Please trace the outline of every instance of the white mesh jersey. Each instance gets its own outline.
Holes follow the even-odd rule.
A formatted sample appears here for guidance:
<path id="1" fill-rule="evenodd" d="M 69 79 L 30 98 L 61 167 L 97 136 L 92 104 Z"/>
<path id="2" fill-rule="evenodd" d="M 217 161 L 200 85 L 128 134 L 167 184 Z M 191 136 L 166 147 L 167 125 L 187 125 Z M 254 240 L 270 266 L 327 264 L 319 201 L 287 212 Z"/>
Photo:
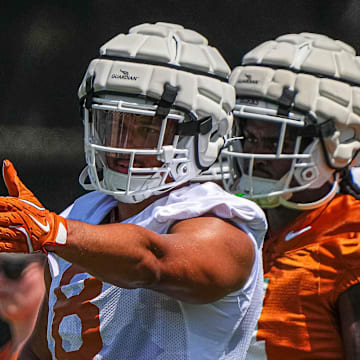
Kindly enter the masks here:
<path id="1" fill-rule="evenodd" d="M 250 277 L 243 288 L 226 296 L 220 300 L 209 304 L 199 305 L 189 304 L 147 289 L 123 289 L 96 279 L 79 267 L 68 262 L 53 254 L 49 255 L 52 279 L 49 297 L 49 309 L 47 334 L 49 348 L 55 360 L 167 360 L 244 359 L 261 308 L 263 295 L 262 288 L 263 275 L 261 256 L 261 250 L 266 227 L 266 221 L 262 211 L 255 203 L 229 194 L 213 183 L 191 184 L 191 185 L 171 192 L 125 222 L 140 225 L 158 233 L 166 233 L 171 225 L 176 221 L 211 213 L 219 217 L 227 219 L 248 233 L 254 244 L 256 256 Z M 78 199 L 67 211 L 68 217 L 94 224 L 100 223 L 105 216 L 117 203 L 112 197 L 96 192 L 92 192 Z"/>

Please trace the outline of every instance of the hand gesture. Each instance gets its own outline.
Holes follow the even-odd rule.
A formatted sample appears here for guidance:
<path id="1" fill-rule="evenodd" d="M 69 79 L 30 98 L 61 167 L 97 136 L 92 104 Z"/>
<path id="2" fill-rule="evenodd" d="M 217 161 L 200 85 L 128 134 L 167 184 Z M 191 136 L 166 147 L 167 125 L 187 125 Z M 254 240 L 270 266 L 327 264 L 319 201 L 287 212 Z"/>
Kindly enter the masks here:
<path id="1" fill-rule="evenodd" d="M 58 245 L 65 245 L 67 238 L 67 225 L 65 219 L 46 209 L 43 206 L 33 194 L 21 181 L 13 165 L 8 159 L 3 162 L 3 178 L 8 190 L 9 196 L 5 197 L 0 197 L 0 252 L 13 252 L 30 253 L 36 251 L 42 251 L 46 253 L 44 246 L 47 244 Z"/>

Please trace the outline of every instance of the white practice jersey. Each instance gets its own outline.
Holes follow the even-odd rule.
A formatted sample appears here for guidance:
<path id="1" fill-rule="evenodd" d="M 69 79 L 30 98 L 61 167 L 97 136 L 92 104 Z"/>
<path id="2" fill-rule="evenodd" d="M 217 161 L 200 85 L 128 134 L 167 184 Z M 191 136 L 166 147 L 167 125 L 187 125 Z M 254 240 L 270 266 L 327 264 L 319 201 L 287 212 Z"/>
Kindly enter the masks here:
<path id="1" fill-rule="evenodd" d="M 209 304 L 197 305 L 186 303 L 157 292 L 145 289 L 124 289 L 98 280 L 78 266 L 72 264 L 53 254 L 49 255 L 52 279 L 49 297 L 49 309 L 47 334 L 49 347 L 54 360 L 187 360 L 244 359 L 254 327 L 261 310 L 263 293 L 262 289 L 263 273 L 262 269 L 261 250 L 266 227 L 266 221 L 262 211 L 255 203 L 229 194 L 213 183 L 195 184 L 171 191 L 169 195 L 158 200 L 138 214 L 124 222 L 139 225 L 161 234 L 167 233 L 174 222 L 211 213 L 218 217 L 226 219 L 245 231 L 252 240 L 255 248 L 255 259 L 250 277 L 243 288 L 226 296 L 220 300 Z M 98 225 L 117 203 L 112 197 L 95 191 L 80 198 L 67 210 L 68 218 L 79 220 Z"/>

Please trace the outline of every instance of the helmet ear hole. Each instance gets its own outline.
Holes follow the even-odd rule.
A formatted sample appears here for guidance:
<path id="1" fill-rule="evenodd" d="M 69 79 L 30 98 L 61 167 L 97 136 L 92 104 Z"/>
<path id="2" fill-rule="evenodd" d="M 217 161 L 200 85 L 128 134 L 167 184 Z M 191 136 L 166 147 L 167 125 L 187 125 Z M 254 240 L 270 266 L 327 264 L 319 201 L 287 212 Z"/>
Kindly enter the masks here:
<path id="1" fill-rule="evenodd" d="M 322 147 L 320 143 L 319 139 L 315 139 L 301 153 L 304 154 L 310 154 L 311 158 L 306 160 L 300 161 L 297 167 L 294 172 L 294 177 L 297 182 L 301 185 L 305 185 L 311 183 L 310 188 L 318 188 L 325 184 L 332 176 L 334 171 L 327 166 L 326 163 Z M 305 162 L 308 163 L 308 166 L 304 166 Z"/>
<path id="2" fill-rule="evenodd" d="M 301 172 L 301 178 L 303 179 L 303 183 L 307 183 L 314 180 L 318 177 L 319 174 L 317 169 L 315 168 L 317 167 L 308 167 L 310 168 L 303 169 Z"/>

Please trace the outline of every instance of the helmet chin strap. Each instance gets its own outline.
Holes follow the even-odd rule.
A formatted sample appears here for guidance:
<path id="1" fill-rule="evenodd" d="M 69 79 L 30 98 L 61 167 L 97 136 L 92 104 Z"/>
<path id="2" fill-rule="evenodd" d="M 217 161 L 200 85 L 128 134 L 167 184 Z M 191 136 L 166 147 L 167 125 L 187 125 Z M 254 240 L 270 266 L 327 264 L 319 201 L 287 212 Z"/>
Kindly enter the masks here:
<path id="1" fill-rule="evenodd" d="M 108 194 L 112 196 L 119 201 L 125 203 L 137 203 L 142 201 L 154 195 L 161 193 L 160 191 L 156 192 L 150 189 L 141 191 L 139 194 L 124 194 L 119 194 L 116 186 L 122 188 L 126 188 L 127 180 L 128 179 L 127 174 L 122 174 L 112 170 L 108 169 L 105 172 L 106 180 L 104 178 L 103 180 L 97 179 L 98 186 L 96 186 L 92 183 L 88 183 L 87 179 L 89 176 L 89 166 L 86 166 L 82 171 L 79 177 L 79 182 L 82 187 L 86 190 L 90 191 L 95 190 Z M 132 187 L 139 188 L 144 185 L 144 177 L 139 178 L 133 175 L 131 183 Z M 161 179 L 159 178 L 154 179 L 149 176 L 146 176 L 146 179 L 154 181 L 157 183 L 159 183 Z M 110 181 L 111 185 L 111 189 L 107 188 L 108 187 L 104 188 L 104 180 L 106 181 Z M 115 188 L 112 187 L 115 182 Z"/>
<path id="2" fill-rule="evenodd" d="M 163 178 L 159 174 L 145 175 L 132 175 L 131 178 L 129 190 L 130 194 L 125 192 L 127 187 L 129 176 L 129 174 L 123 174 L 113 170 L 106 168 L 104 171 L 104 183 L 108 189 L 113 191 L 113 196 L 118 200 L 125 203 L 137 203 L 142 201 L 148 198 L 153 195 L 157 195 L 159 193 L 152 188 L 159 186 Z M 119 188 L 126 193 L 122 194 L 117 193 Z M 133 195 L 132 192 L 136 192 Z"/>
<path id="3" fill-rule="evenodd" d="M 252 176 L 252 177 L 245 174 L 241 176 L 240 180 L 236 186 L 240 193 L 245 192 L 244 197 L 248 198 L 257 203 L 260 207 L 265 208 L 272 208 L 276 207 L 280 205 L 280 195 L 266 196 L 261 196 L 262 193 L 272 193 L 280 191 L 283 187 L 286 179 L 287 174 L 281 179 L 277 180 Z M 288 192 L 281 195 L 288 199 L 292 196 L 292 192 Z"/>
<path id="4" fill-rule="evenodd" d="M 88 179 L 89 175 L 89 167 L 90 166 L 86 165 L 79 175 L 79 182 L 82 187 L 86 190 L 89 191 L 96 190 L 96 187 L 90 182 L 89 184 L 86 180 Z"/>
<path id="5" fill-rule="evenodd" d="M 132 196 L 126 195 L 112 194 L 113 197 L 117 200 L 122 203 L 132 204 L 141 202 L 150 197 L 154 195 L 149 189 L 148 193 L 149 194 L 145 193 L 134 195 L 130 195 Z"/>
<path id="6" fill-rule="evenodd" d="M 306 210 L 312 210 L 326 204 L 327 203 L 333 199 L 337 193 L 339 188 L 339 174 L 337 173 L 336 172 L 335 177 L 330 190 L 325 196 L 318 200 L 313 202 L 305 203 L 298 203 L 289 201 L 280 196 L 279 197 L 279 205 L 281 205 L 288 208 L 293 209 L 305 211 Z"/>
<path id="7" fill-rule="evenodd" d="M 289 192 L 279 195 L 249 198 L 263 208 L 274 208 L 280 206 L 280 205 L 291 209 L 302 210 L 302 211 L 315 209 L 327 203 L 333 199 L 337 193 L 339 188 L 339 174 L 335 172 L 333 181 L 331 187 L 328 193 L 320 199 L 313 202 L 305 203 L 292 202 L 290 200 L 294 192 Z M 253 177 L 253 185 L 257 186 L 261 186 L 263 191 L 265 187 L 268 192 L 278 190 L 279 182 L 271 179 L 266 179 Z M 241 179 L 242 179 L 242 185 L 248 185 L 249 181 L 248 177 L 244 174 Z M 243 197 L 247 197 L 246 195 Z"/>

